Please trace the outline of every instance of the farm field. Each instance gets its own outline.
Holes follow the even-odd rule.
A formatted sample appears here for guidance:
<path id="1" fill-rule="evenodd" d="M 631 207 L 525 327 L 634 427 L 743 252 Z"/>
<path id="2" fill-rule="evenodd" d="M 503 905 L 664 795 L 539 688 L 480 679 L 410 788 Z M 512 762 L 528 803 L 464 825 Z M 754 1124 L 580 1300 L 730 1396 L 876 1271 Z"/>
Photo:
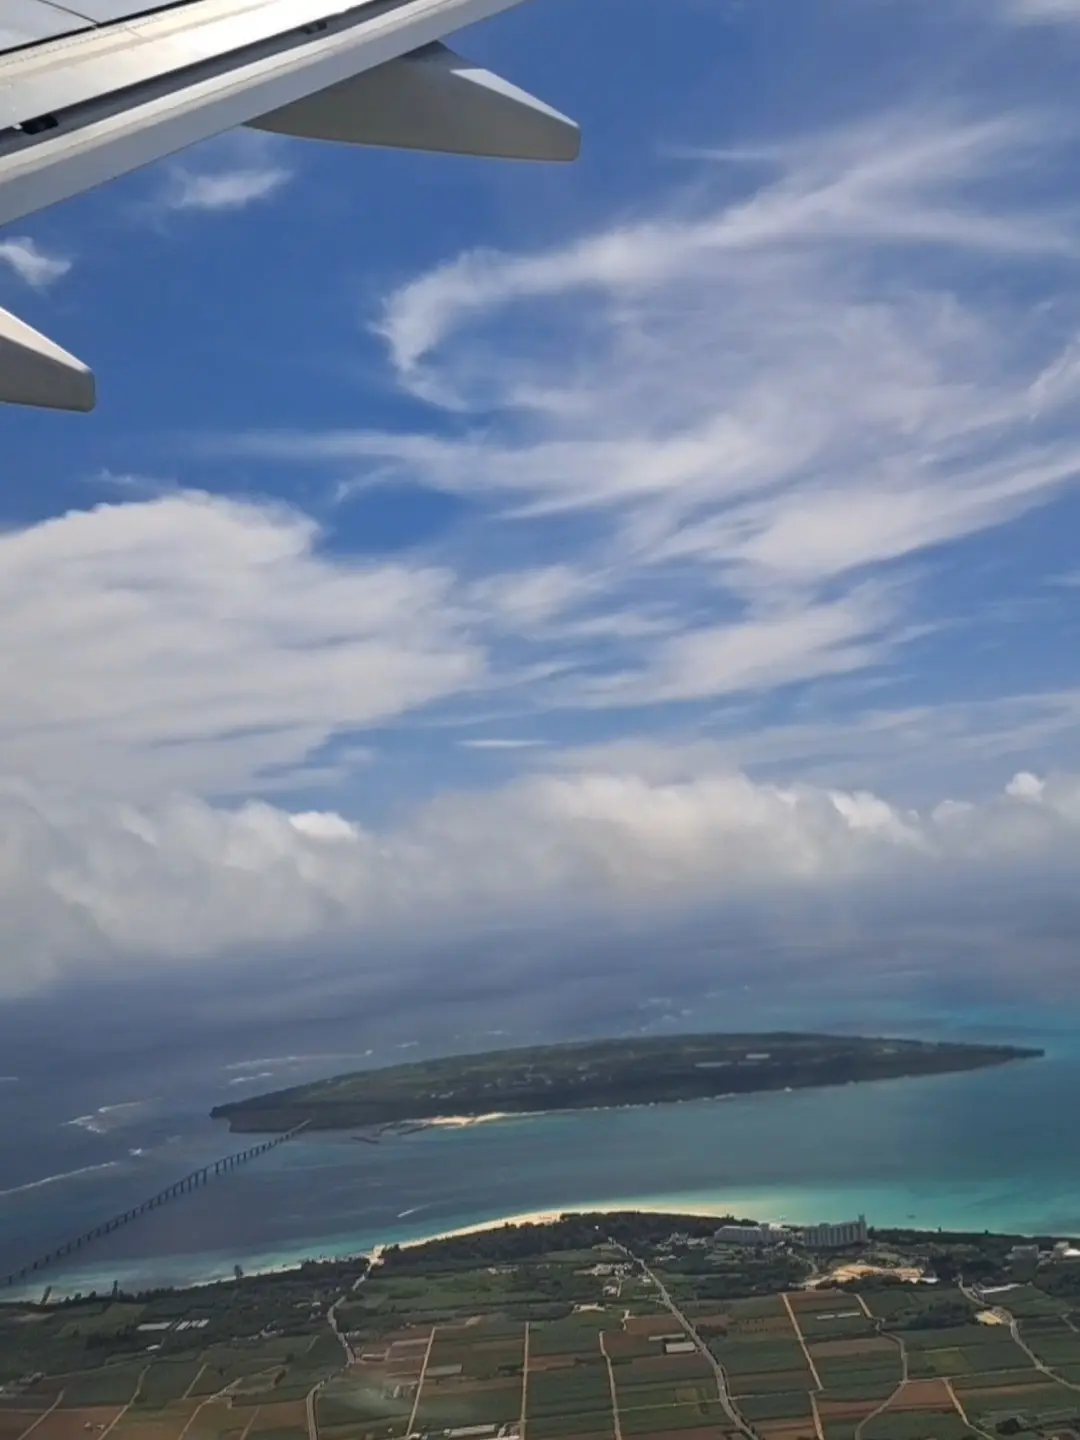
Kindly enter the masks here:
<path id="1" fill-rule="evenodd" d="M 1080 1317 L 1070 1287 L 1080 1296 L 1080 1272 L 1062 1268 L 978 1297 L 955 1283 L 907 1284 L 878 1268 L 839 1285 L 792 1248 L 744 1253 L 711 1244 L 705 1220 L 674 1232 L 671 1217 L 630 1215 L 621 1223 L 588 1217 L 387 1251 L 375 1265 L 363 1259 L 188 1291 L 82 1300 L 58 1306 L 0 1306 L 0 1440 L 469 1440 L 996 1440 L 997 1435 L 1067 1440 L 1080 1436 Z"/>
<path id="2" fill-rule="evenodd" d="M 529 1279 L 517 1266 L 513 1275 L 499 1274 L 500 1266 L 445 1276 L 435 1291 L 390 1280 L 366 1285 L 340 1312 L 358 1357 L 318 1395 L 319 1433 L 335 1440 L 390 1440 L 412 1433 L 438 1435 L 459 1430 L 478 1435 L 528 1436 L 532 1440 L 608 1440 L 678 1435 L 689 1440 L 726 1440 L 735 1433 L 719 1401 L 715 1373 L 670 1312 L 643 1298 L 649 1287 L 635 1286 L 631 1304 L 619 1292 L 625 1259 L 619 1253 L 602 1251 L 551 1253 Z M 570 1313 L 548 1319 L 536 1295 L 539 1287 L 568 1297 Z M 380 1321 L 391 1314 L 395 1329 L 379 1333 Z"/>
<path id="3" fill-rule="evenodd" d="M 739 1413 L 764 1440 L 962 1440 L 987 1432 L 1041 1434 L 1080 1425 L 1080 1334 L 1066 1323 L 1057 1308 L 1028 1303 L 1031 1320 L 1018 1322 L 1018 1339 L 1013 1338 L 1008 1324 L 979 1324 L 975 1309 L 958 1290 L 940 1288 L 930 1291 L 829 1293 L 804 1290 L 785 1295 L 782 1309 L 755 1301 L 731 1301 L 708 1347 L 722 1367 Z M 951 1324 L 934 1323 L 946 1314 Z"/>

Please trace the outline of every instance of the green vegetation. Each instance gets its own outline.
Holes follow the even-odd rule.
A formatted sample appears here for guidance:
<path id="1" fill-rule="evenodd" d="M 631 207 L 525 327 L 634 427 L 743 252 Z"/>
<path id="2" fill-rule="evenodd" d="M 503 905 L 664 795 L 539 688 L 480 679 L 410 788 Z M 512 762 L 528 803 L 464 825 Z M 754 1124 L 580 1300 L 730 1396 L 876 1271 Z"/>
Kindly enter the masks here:
<path id="1" fill-rule="evenodd" d="M 784 1033 L 693 1035 L 592 1041 L 455 1056 L 336 1076 L 326 1080 L 248 1098 L 214 1108 L 213 1117 L 227 1119 L 233 1131 L 282 1132 L 304 1122 L 317 1129 L 396 1125 L 448 1115 L 474 1116 L 496 1112 L 519 1113 L 703 1099 L 720 1095 L 821 1086 L 976 1069 L 1040 1055 L 1041 1051 L 1012 1047 Z"/>
<path id="2" fill-rule="evenodd" d="M 443 1440 L 455 1430 L 483 1440 L 818 1440 L 911 1440 L 993 1440 L 1000 1434 L 1044 1440 L 1080 1432 L 1080 1331 L 1072 1318 L 1078 1269 L 1066 1256 L 1033 1261 L 1031 1280 L 983 1300 L 961 1283 L 911 1284 L 938 1256 L 995 1255 L 1010 1264 L 1003 1237 L 881 1236 L 836 1260 L 860 1260 L 869 1269 L 828 1274 L 833 1256 L 806 1254 L 796 1242 L 745 1249 L 714 1240 L 715 1219 L 628 1213 L 567 1216 L 553 1224 L 509 1227 L 383 1253 L 378 1266 L 355 1260 L 191 1290 L 34 1306 L 0 1306 L 0 1440 L 72 1440 L 108 1429 L 112 1440 L 306 1440 L 310 1405 L 320 1440 Z"/>

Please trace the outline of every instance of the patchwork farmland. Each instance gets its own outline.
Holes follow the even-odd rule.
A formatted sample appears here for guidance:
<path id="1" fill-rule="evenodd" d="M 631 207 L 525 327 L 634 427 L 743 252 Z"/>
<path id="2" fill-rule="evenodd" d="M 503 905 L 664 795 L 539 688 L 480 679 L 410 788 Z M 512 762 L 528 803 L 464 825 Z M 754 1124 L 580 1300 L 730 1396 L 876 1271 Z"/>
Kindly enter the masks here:
<path id="1" fill-rule="evenodd" d="M 673 1250 L 669 1241 L 615 1242 L 599 1224 L 571 1246 L 555 1226 L 532 1237 L 425 1246 L 420 1253 L 393 1252 L 372 1269 L 364 1262 L 151 1297 L 85 1300 L 69 1306 L 0 1306 L 0 1440 L 521 1440 L 990 1440 L 1018 1433 L 1043 1439 L 1080 1436 L 1080 1318 L 1070 1302 L 1032 1284 L 1015 1284 L 986 1308 L 958 1287 L 865 1281 L 831 1288 L 795 1284 L 777 1260 Z M 725 1286 L 745 1294 L 717 1296 L 720 1272 Z"/>
<path id="2" fill-rule="evenodd" d="M 977 1308 L 958 1289 L 844 1292 L 808 1289 L 761 1301 L 730 1303 L 724 1336 L 709 1340 L 711 1350 L 723 1368 L 737 1408 L 753 1432 L 765 1440 L 957 1440 L 989 1434 L 1067 1434 L 1080 1422 L 1080 1373 L 1073 1369 L 1080 1354 L 1080 1335 L 1062 1314 L 1017 1323 L 1014 1339 L 1010 1312 L 999 1312 L 996 1323 L 978 1323 Z M 971 1310 L 968 1323 L 934 1324 L 936 1315 L 965 1304 Z"/>

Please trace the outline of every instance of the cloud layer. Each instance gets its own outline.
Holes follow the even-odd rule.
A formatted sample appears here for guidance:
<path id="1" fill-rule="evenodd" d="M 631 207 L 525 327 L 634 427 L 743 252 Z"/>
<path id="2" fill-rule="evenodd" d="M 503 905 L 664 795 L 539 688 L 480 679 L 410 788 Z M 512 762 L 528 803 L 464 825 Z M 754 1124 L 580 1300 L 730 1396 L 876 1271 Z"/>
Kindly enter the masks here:
<path id="1" fill-rule="evenodd" d="M 0 996 L 11 997 L 89 974 L 143 972 L 147 966 L 205 964 L 208 957 L 257 956 L 265 967 L 300 954 L 348 953 L 344 978 L 394 988 L 392 952 L 421 942 L 458 943 L 502 923 L 544 928 L 600 920 L 621 927 L 693 910 L 719 932 L 734 912 L 805 939 L 808 914 L 823 920 L 858 903 L 864 935 L 888 913 L 917 917 L 947 895 L 950 911 L 980 919 L 1033 884 L 1067 902 L 1080 853 L 1080 780 L 1019 774 L 1001 794 L 979 805 L 946 802 L 925 813 L 898 809 L 870 793 L 755 784 L 737 773 L 704 770 L 693 779 L 655 779 L 595 765 L 590 769 L 536 772 L 488 794 L 446 794 L 394 828 L 374 832 L 331 812 L 290 813 L 260 801 L 223 809 L 188 796 L 141 807 L 94 802 L 13 783 L 0 789 L 0 833 L 5 837 L 0 906 Z M 522 986 L 543 984 L 543 973 L 525 971 Z"/>
<path id="2" fill-rule="evenodd" d="M 398 279 L 369 310 L 367 342 L 394 397 L 363 426 L 332 385 L 286 386 L 296 419 L 263 428 L 199 439 L 177 457 L 179 485 L 125 490 L 122 501 L 7 526 L 0 538 L 0 997 L 113 973 L 320 954 L 391 985 L 413 983 L 386 962 L 422 941 L 451 946 L 489 927 L 597 923 L 608 933 L 691 913 L 722 934 L 738 920 L 820 934 L 806 916 L 855 916 L 862 936 L 946 906 L 972 932 L 997 905 L 1033 929 L 1070 911 L 1080 850 L 1080 700 L 1068 663 L 1073 554 L 1011 593 L 1000 579 L 1026 525 L 1066 533 L 1080 473 L 1080 213 L 1070 199 L 1075 142 L 1058 115 L 1011 101 L 912 107 L 694 152 L 671 166 L 667 188 L 587 226 L 547 224 L 548 242 L 468 250 Z M 269 140 L 236 136 L 163 173 L 151 211 L 232 211 L 273 196 L 290 176 Z M 45 287 L 67 265 L 22 239 L 4 242 L 0 258 L 26 282 Z M 1072 18 L 1074 4 L 1005 0 L 993 13 L 1012 22 Z M 223 487 L 236 461 L 243 500 L 199 488 L 199 464 Z M 319 352 L 296 361 L 353 374 L 357 357 Z"/>

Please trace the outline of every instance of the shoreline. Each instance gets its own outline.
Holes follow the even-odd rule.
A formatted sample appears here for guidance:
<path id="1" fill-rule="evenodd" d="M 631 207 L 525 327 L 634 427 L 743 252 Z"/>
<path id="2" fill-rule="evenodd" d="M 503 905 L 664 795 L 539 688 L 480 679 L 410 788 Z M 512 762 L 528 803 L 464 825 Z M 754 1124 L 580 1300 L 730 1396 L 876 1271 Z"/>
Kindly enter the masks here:
<path id="1" fill-rule="evenodd" d="M 412 1250 L 427 1245 L 511 1227 L 554 1224 L 564 1219 L 592 1215 L 642 1214 L 694 1219 L 723 1219 L 733 1213 L 730 1205 L 696 1203 L 687 1205 L 651 1202 L 609 1201 L 592 1204 L 577 1204 L 562 1208 L 515 1212 L 487 1220 L 435 1231 L 406 1240 L 379 1241 L 367 1246 L 346 1249 L 334 1254 L 309 1253 L 245 1267 L 239 1277 L 232 1273 L 143 1288 L 159 1288 L 175 1293 L 225 1285 L 232 1285 L 261 1277 L 296 1272 L 308 1264 L 321 1265 L 364 1259 L 374 1266 L 378 1265 L 384 1252 L 390 1249 Z M 886 1230 L 900 1230 L 910 1235 L 931 1237 L 940 1233 L 943 1227 L 886 1225 L 875 1228 Z M 49 1287 L 58 1302 L 76 1294 L 77 1279 L 65 1285 L 60 1281 Z M 1034 1239 L 1039 1231 L 1008 1230 L 988 1232 L 1019 1240 Z M 752 1223 L 782 1225 L 788 1223 L 782 1217 L 764 1218 L 756 1214 Z M 11 1296 L 9 1304 L 41 1303 L 28 1294 Z M 139 1294 L 141 1288 L 136 1285 L 127 1294 Z M 970 1233 L 949 1229 L 948 1233 Z"/>
<path id="2" fill-rule="evenodd" d="M 897 1073 L 866 1073 L 843 1078 L 819 1077 L 795 1084 L 783 1084 L 783 1075 L 764 1076 L 773 1083 L 754 1084 L 731 1091 L 710 1091 L 649 1099 L 610 1099 L 602 1103 L 572 1103 L 538 1109 L 506 1110 L 460 1115 L 420 1115 L 384 1122 L 388 1130 L 403 1126 L 459 1128 L 486 1121 L 684 1104 L 704 1103 L 761 1095 L 815 1091 L 857 1085 L 939 1078 L 1011 1066 L 1018 1061 L 1048 1058 L 1046 1048 L 969 1040 L 923 1040 L 904 1035 L 843 1036 L 809 1033 L 797 1035 L 799 1039 L 870 1047 L 888 1045 L 892 1054 L 906 1047 L 917 1051 L 928 1047 L 954 1051 L 969 1062 L 938 1067 L 905 1069 Z M 305 1111 L 303 1098 L 286 1099 L 298 1092 L 318 1091 L 331 1081 L 326 1080 L 218 1104 L 209 1111 L 211 1120 L 225 1120 L 229 1134 L 265 1134 L 303 1124 L 310 1137 L 384 1125 L 381 1121 L 356 1118 L 319 1125 L 317 1092 Z M 737 1035 L 721 1033 L 648 1038 L 649 1043 L 671 1046 L 680 1042 L 733 1040 Z M 792 1036 L 774 1032 L 737 1032 L 740 1045 L 791 1040 Z M 723 1070 L 737 1064 L 738 1060 L 695 1061 L 695 1067 Z M 334 1078 L 335 1082 L 378 1076 L 379 1068 Z M 630 1043 L 624 1039 L 589 1042 L 594 1048 L 609 1049 Z M 275 1097 L 282 1105 L 272 1125 L 267 1125 L 265 1115 Z M 564 1043 L 539 1048 L 557 1054 L 580 1046 Z M 749 1060 L 769 1061 L 770 1052 L 745 1056 Z M 476 1057 L 451 1056 L 434 1063 L 450 1063 Z M 253 1124 L 244 1125 L 245 1116 L 256 1118 Z M 433 1062 L 426 1061 L 403 1068 L 416 1068 Z"/>
<path id="3" fill-rule="evenodd" d="M 586 1206 L 572 1206 L 567 1208 L 520 1212 L 484 1221 L 440 1231 L 406 1241 L 396 1242 L 397 1248 L 407 1249 L 504 1228 L 554 1224 L 564 1219 L 588 1215 L 641 1214 L 683 1216 L 696 1219 L 725 1218 L 730 1212 L 728 1208 L 717 1206 L 704 1206 L 674 1209 L 669 1206 L 654 1203 L 618 1204 L 609 1202 Z M 770 1224 L 781 1223 L 776 1221 L 760 1220 L 755 1223 Z M 373 1250 L 392 1248 L 385 1245 L 378 1245 Z"/>
<path id="4" fill-rule="evenodd" d="M 842 1080 L 810 1085 L 774 1087 L 659 1100 L 627 1101 L 536 1110 L 494 1111 L 476 1115 L 444 1115 L 420 1117 L 392 1122 L 415 1133 L 431 1129 L 451 1130 L 472 1128 L 481 1124 L 542 1119 L 550 1117 L 564 1118 L 582 1115 L 615 1113 L 765 1099 L 865 1086 L 885 1086 L 932 1079 L 940 1079 L 1003 1068 L 1019 1059 L 1045 1058 L 1047 1052 L 1040 1050 L 983 1066 L 936 1072 L 921 1072 L 905 1075 Z M 358 1123 L 306 1128 L 294 1138 L 302 1143 L 329 1137 L 347 1137 L 361 1127 Z M 225 1119 L 229 1135 L 267 1136 L 280 1133 L 272 1130 L 235 1128 L 229 1116 L 216 1116 L 211 1111 L 211 1120 Z"/>
<path id="5" fill-rule="evenodd" d="M 406 1240 L 378 1241 L 371 1245 L 330 1254 L 313 1253 L 241 1267 L 242 1274 L 239 1278 L 233 1273 L 152 1287 L 179 1293 L 215 1286 L 233 1285 L 250 1279 L 298 1271 L 306 1264 L 333 1264 L 361 1258 L 376 1266 L 383 1252 L 392 1248 L 411 1249 L 442 1241 L 514 1226 L 554 1224 L 564 1218 L 589 1214 L 641 1213 L 702 1218 L 718 1218 L 729 1213 L 727 1209 L 713 1207 L 679 1208 L 653 1203 L 609 1202 L 592 1205 L 572 1205 L 564 1208 L 521 1212 L 433 1232 Z M 66 1286 L 60 1278 L 48 1287 L 59 1300 L 75 1294 L 80 1282 L 76 1276 Z M 36 1303 L 29 1294 L 15 1294 L 9 1303 Z M 221 1261 L 231 1269 L 236 1262 Z M 141 1293 L 136 1285 L 128 1294 Z M 87 1278 L 81 1284 L 91 1283 Z"/>
<path id="6" fill-rule="evenodd" d="M 431 1117 L 423 1120 L 405 1121 L 404 1125 L 418 1125 L 427 1128 L 468 1128 L 476 1125 L 518 1118 L 525 1118 L 545 1112 L 516 1112 L 495 1111 L 477 1115 L 452 1115 Z M 321 1132 L 325 1133 L 341 1133 L 339 1132 Z"/>

